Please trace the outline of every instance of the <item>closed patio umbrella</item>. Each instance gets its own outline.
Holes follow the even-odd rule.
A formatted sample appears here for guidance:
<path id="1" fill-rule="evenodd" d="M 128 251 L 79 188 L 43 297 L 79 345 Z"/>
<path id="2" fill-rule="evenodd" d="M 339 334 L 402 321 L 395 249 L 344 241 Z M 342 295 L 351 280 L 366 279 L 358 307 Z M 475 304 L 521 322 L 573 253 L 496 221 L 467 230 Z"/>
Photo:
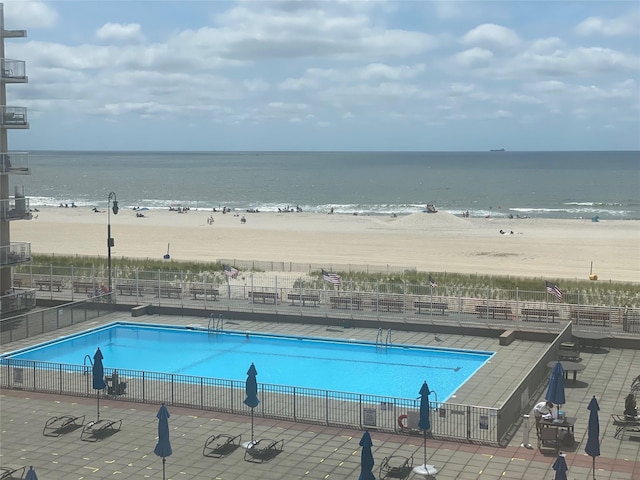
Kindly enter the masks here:
<path id="1" fill-rule="evenodd" d="M 372 472 L 374 461 L 371 449 L 372 445 L 372 441 L 369 432 L 365 431 L 359 443 L 362 448 L 361 455 L 361 472 L 358 480 L 375 480 L 374 474 Z"/>
<path id="2" fill-rule="evenodd" d="M 587 408 L 590 411 L 588 424 L 587 441 L 585 448 L 585 452 L 592 457 L 593 463 L 593 479 L 595 480 L 595 458 L 600 455 L 599 423 L 599 405 L 594 395 Z"/>
<path id="3" fill-rule="evenodd" d="M 24 480 L 38 480 L 38 478 L 34 469 L 33 468 L 31 465 L 25 477 L 24 476 Z"/>
<path id="4" fill-rule="evenodd" d="M 170 415 L 164 403 L 163 403 L 156 416 L 158 419 L 158 441 L 154 450 L 154 452 L 157 456 L 162 457 L 163 469 L 163 480 L 165 479 L 165 471 L 166 457 L 171 456 L 172 452 L 169 435 L 169 430 L 168 419 Z"/>
<path id="5" fill-rule="evenodd" d="M 567 480 L 567 474 L 568 468 L 566 462 L 565 456 L 561 453 L 556 459 L 552 467 L 555 472 L 554 480 Z"/>
<path id="6" fill-rule="evenodd" d="M 100 390 L 104 390 L 106 387 L 106 383 L 104 377 L 104 370 L 102 361 L 104 357 L 103 356 L 99 347 L 98 347 L 95 353 L 93 358 L 94 360 L 92 368 L 93 382 L 93 387 L 97 392 L 97 421 L 101 420 L 99 417 L 100 413 L 99 406 Z"/>
<path id="7" fill-rule="evenodd" d="M 430 412 L 429 399 L 430 391 L 426 381 L 425 381 L 419 392 L 420 398 L 419 422 L 418 424 L 419 428 L 423 430 L 424 438 L 424 464 L 414 467 L 413 472 L 420 475 L 432 476 L 438 473 L 438 470 L 432 465 L 427 464 L 426 441 L 427 431 L 431 429 L 430 420 Z"/>
<path id="8" fill-rule="evenodd" d="M 552 370 L 545 399 L 550 402 L 556 405 L 559 411 L 559 406 L 565 404 L 564 371 L 562 364 L 558 361 Z"/>
<path id="9" fill-rule="evenodd" d="M 247 373 L 247 378 L 245 387 L 246 397 L 244 401 L 244 404 L 251 408 L 251 441 L 244 445 L 248 448 L 252 447 L 254 444 L 254 408 L 259 404 L 259 400 L 257 396 L 257 381 L 256 377 L 258 373 L 253 363 L 252 363 Z"/>

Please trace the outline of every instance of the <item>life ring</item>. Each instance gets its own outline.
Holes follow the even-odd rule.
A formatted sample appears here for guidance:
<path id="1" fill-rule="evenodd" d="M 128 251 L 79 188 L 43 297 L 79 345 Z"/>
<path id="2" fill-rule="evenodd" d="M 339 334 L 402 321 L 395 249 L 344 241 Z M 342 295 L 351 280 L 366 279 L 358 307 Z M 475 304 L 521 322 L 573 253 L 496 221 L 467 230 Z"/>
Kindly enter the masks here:
<path id="1" fill-rule="evenodd" d="M 397 420 L 399 428 L 402 429 L 408 429 L 409 427 L 403 422 L 409 417 L 405 414 L 403 414 L 399 416 Z"/>

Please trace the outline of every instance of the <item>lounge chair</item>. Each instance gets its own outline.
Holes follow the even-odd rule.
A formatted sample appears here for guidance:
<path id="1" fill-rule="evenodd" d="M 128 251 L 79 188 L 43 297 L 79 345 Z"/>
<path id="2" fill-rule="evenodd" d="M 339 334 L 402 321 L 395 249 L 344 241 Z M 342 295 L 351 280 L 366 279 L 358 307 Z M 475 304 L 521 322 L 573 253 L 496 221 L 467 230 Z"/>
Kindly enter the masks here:
<path id="1" fill-rule="evenodd" d="M 404 479 L 408 477 L 412 471 L 413 465 L 413 457 L 393 456 L 388 456 L 383 459 L 380 468 L 380 474 L 379 476 L 381 480 L 389 478 L 393 478 Z"/>
<path id="2" fill-rule="evenodd" d="M 68 433 L 84 425 L 85 416 L 73 416 L 65 415 L 63 416 L 58 416 L 50 418 L 45 424 L 43 431 L 43 436 L 49 436 L 58 437 L 65 433 Z"/>
<path id="3" fill-rule="evenodd" d="M 614 426 L 617 428 L 614 434 L 614 438 L 623 438 L 625 431 L 640 432 L 640 417 L 629 417 L 622 415 L 617 415 L 613 414 L 612 417 Z"/>
<path id="4" fill-rule="evenodd" d="M 25 467 L 23 466 L 17 466 L 5 465 L 0 468 L 0 480 L 9 479 L 22 479 L 24 475 Z"/>
<path id="5" fill-rule="evenodd" d="M 118 420 L 113 420 L 103 419 L 98 421 L 92 421 L 85 425 L 81 434 L 81 440 L 86 441 L 94 442 L 100 439 L 115 433 L 121 429 L 122 419 Z"/>
<path id="6" fill-rule="evenodd" d="M 241 435 L 233 436 L 227 434 L 211 435 L 205 442 L 203 449 L 203 455 L 208 457 L 221 458 L 235 451 L 240 445 L 241 439 Z"/>
<path id="7" fill-rule="evenodd" d="M 266 439 L 262 439 L 256 441 L 245 450 L 244 459 L 246 461 L 257 463 L 262 463 L 273 458 L 283 451 L 284 440 L 277 440 L 277 441 Z"/>

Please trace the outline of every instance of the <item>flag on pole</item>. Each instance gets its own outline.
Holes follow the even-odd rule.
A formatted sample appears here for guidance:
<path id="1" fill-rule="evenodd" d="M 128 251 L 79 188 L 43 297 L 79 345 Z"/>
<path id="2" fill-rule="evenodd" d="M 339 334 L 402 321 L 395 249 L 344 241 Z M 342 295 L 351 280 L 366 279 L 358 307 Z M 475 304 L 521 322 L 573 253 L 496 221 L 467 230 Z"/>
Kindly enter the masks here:
<path id="1" fill-rule="evenodd" d="M 429 276 L 429 283 L 432 288 L 436 288 L 437 286 L 437 284 L 434 278 L 430 275 Z"/>
<path id="2" fill-rule="evenodd" d="M 233 278 L 237 278 L 238 275 L 240 271 L 233 267 L 228 265 L 224 265 L 224 274 L 228 277 Z"/>
<path id="3" fill-rule="evenodd" d="M 558 300 L 561 300 L 563 296 L 563 292 L 560 290 L 558 286 L 550 282 L 546 281 L 546 289 L 547 293 L 553 294 Z"/>
<path id="4" fill-rule="evenodd" d="M 323 280 L 331 283 L 335 285 L 340 285 L 341 283 L 341 277 L 337 274 L 328 272 L 323 269 L 322 272 Z"/>

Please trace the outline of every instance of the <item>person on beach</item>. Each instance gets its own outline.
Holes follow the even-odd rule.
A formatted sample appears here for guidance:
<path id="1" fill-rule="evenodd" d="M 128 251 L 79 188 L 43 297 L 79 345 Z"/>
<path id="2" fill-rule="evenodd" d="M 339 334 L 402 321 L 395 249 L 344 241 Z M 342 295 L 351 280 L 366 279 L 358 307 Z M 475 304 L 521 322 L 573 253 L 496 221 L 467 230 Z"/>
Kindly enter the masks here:
<path id="1" fill-rule="evenodd" d="M 533 413 L 535 418 L 536 426 L 536 430 L 539 437 L 540 434 L 540 423 L 543 417 L 551 414 L 554 407 L 553 403 L 546 401 L 542 401 L 534 406 Z"/>

